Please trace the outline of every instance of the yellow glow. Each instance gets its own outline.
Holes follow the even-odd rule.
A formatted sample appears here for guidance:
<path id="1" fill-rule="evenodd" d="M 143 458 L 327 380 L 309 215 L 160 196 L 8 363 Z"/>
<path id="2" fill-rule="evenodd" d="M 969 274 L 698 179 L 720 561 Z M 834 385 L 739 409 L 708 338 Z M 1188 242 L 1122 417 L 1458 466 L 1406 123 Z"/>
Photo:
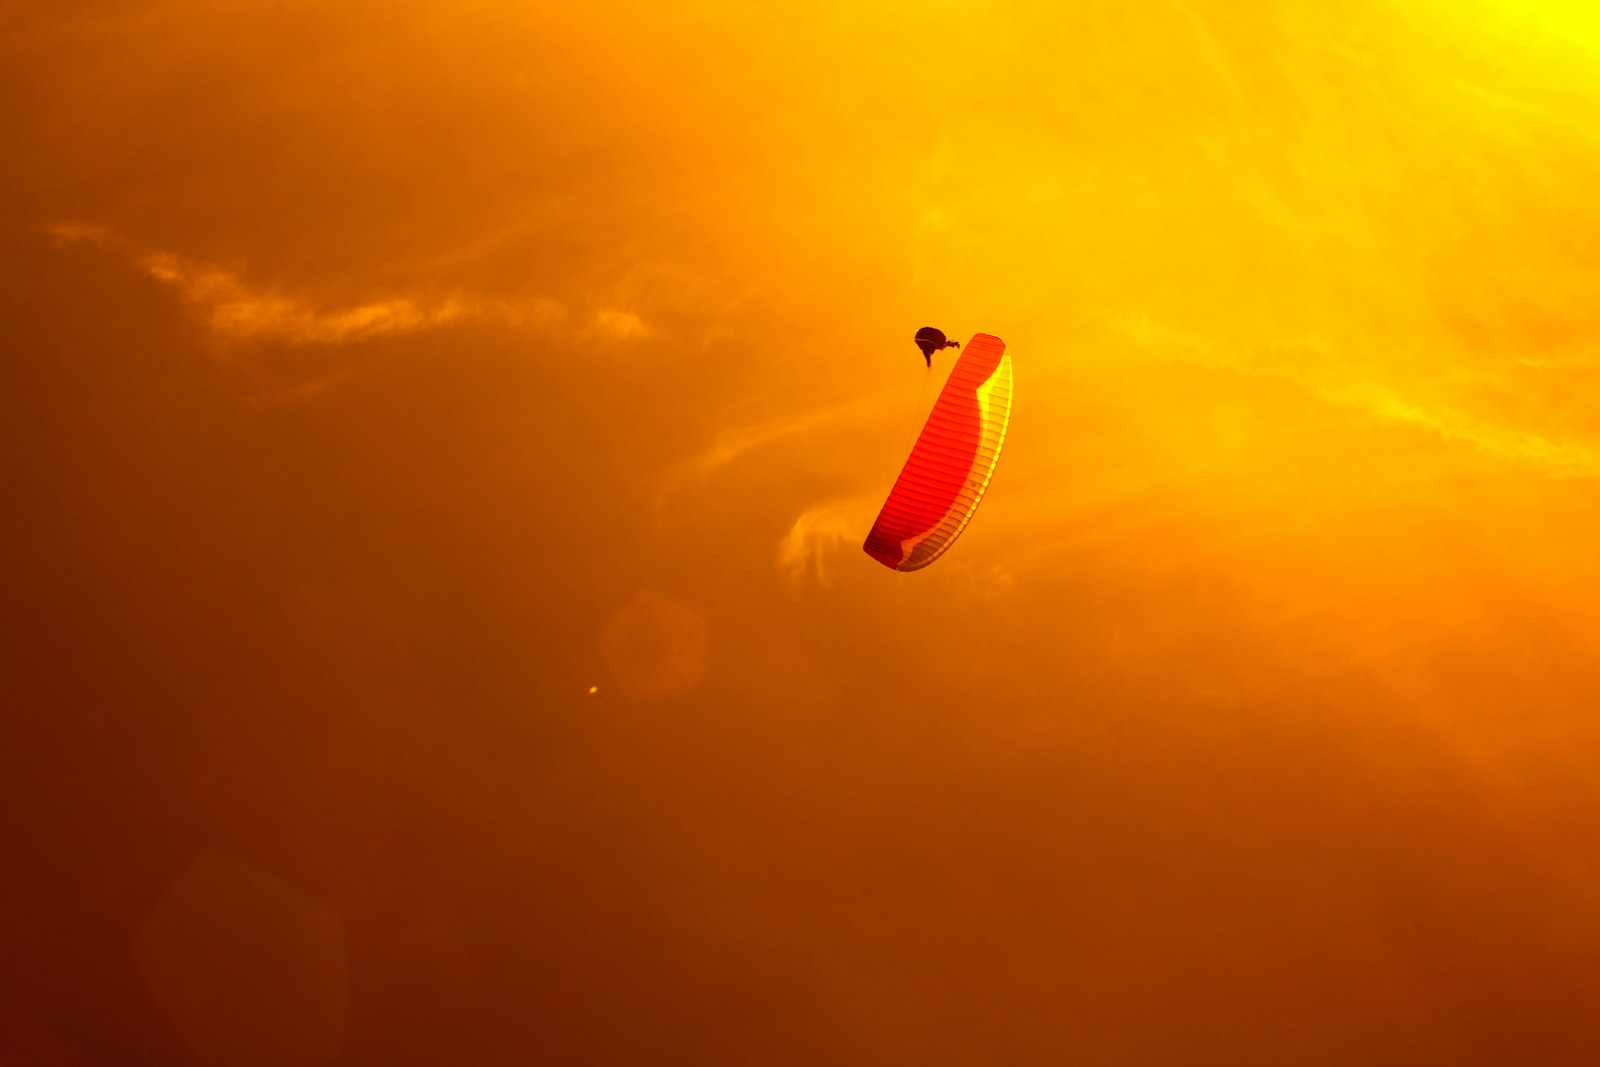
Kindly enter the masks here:
<path id="1" fill-rule="evenodd" d="M 1570 42 L 1590 50 L 1600 50 L 1600 14 L 1593 5 L 1576 0 L 1477 0 L 1489 13 L 1488 27 L 1491 31 L 1505 33 L 1530 32 L 1557 40 Z"/>

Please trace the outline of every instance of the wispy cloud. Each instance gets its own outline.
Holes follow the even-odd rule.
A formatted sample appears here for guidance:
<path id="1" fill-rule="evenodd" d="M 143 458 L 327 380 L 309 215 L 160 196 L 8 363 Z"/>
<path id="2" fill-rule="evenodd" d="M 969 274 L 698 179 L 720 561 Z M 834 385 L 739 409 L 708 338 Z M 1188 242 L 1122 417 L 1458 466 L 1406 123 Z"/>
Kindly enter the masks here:
<path id="1" fill-rule="evenodd" d="M 1141 318 L 1116 322 L 1117 331 L 1140 348 L 1153 353 L 1260 378 L 1272 378 L 1293 383 L 1325 403 L 1357 412 L 1378 421 L 1412 426 L 1495 455 L 1532 464 L 1550 475 L 1564 477 L 1600 477 L 1600 451 L 1580 436 L 1562 432 L 1559 424 L 1536 428 L 1523 425 L 1517 416 L 1497 414 L 1492 406 L 1466 399 L 1474 391 L 1515 389 L 1507 370 L 1515 366 L 1543 368 L 1585 364 L 1536 363 L 1518 356 L 1464 370 L 1441 359 L 1398 371 L 1378 353 L 1343 350 L 1331 342 L 1299 342 L 1292 344 L 1231 347 L 1222 342 L 1163 327 Z"/>
<path id="2" fill-rule="evenodd" d="M 221 266 L 197 262 L 170 252 L 137 249 L 103 228 L 77 223 L 62 223 L 50 227 L 50 233 L 62 242 L 99 244 L 119 249 L 144 273 L 179 292 L 211 329 L 230 338 L 271 340 L 300 345 L 341 344 L 401 335 L 467 323 L 494 323 L 516 328 L 551 328 L 565 317 L 566 309 L 555 301 L 542 298 L 507 300 L 454 297 L 431 301 L 396 296 L 342 307 L 324 307 L 307 298 L 249 285 L 239 272 Z M 634 332 L 645 329 L 637 319 L 629 315 Z M 614 326 L 611 332 L 619 336 L 623 331 Z"/>
<path id="3" fill-rule="evenodd" d="M 871 521 L 871 501 L 866 497 L 821 502 L 803 511 L 794 521 L 778 547 L 777 566 L 789 582 L 797 586 L 813 580 L 825 588 L 832 585 L 832 571 L 829 564 L 846 547 L 858 540 Z"/>
<path id="4" fill-rule="evenodd" d="M 637 314 L 617 309 L 603 309 L 594 318 L 594 331 L 604 337 L 624 341 L 642 339 L 650 336 L 654 332 Z"/>

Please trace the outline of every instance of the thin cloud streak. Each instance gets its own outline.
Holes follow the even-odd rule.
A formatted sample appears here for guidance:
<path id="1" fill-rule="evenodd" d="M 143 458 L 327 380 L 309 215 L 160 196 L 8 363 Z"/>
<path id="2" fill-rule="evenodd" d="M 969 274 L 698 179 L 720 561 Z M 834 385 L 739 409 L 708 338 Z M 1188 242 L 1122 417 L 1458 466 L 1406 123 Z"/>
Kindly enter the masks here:
<path id="1" fill-rule="evenodd" d="M 495 324 L 517 329 L 546 330 L 563 321 L 567 310 L 555 301 L 537 297 L 525 300 L 487 300 L 455 297 L 426 303 L 399 296 L 340 308 L 323 308 L 306 299 L 251 286 L 235 270 L 195 262 L 171 252 L 135 250 L 102 228 L 76 223 L 62 223 L 49 228 L 51 235 L 66 243 L 84 242 L 117 247 L 146 275 L 178 291 L 208 327 L 220 335 L 237 340 L 268 340 L 300 345 L 342 345 L 466 324 Z M 635 315 L 609 311 L 598 318 L 604 333 L 620 338 L 648 335 L 648 329 Z"/>

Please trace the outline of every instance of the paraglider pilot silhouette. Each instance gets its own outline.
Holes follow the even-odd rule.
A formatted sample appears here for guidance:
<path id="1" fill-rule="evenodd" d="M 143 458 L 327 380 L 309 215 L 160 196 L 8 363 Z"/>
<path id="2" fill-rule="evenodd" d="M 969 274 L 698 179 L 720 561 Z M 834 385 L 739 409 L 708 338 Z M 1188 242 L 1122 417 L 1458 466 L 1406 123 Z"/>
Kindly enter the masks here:
<path id="1" fill-rule="evenodd" d="M 953 348 L 959 348 L 959 342 L 946 339 L 946 335 L 937 328 L 925 326 L 917 331 L 914 341 L 925 357 L 927 364 L 931 369 L 931 359 L 934 352 L 948 347 Z"/>

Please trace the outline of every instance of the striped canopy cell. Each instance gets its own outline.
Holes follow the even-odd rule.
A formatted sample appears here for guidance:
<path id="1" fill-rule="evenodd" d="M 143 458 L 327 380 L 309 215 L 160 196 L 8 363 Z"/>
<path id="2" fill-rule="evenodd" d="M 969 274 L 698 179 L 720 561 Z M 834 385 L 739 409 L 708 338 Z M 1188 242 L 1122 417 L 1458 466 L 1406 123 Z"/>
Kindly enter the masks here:
<path id="1" fill-rule="evenodd" d="M 1012 399 L 1012 368 L 1002 339 L 979 333 L 964 347 L 863 547 L 866 553 L 886 566 L 899 571 L 921 570 L 949 549 L 971 519 L 992 477 L 1006 435 Z"/>

